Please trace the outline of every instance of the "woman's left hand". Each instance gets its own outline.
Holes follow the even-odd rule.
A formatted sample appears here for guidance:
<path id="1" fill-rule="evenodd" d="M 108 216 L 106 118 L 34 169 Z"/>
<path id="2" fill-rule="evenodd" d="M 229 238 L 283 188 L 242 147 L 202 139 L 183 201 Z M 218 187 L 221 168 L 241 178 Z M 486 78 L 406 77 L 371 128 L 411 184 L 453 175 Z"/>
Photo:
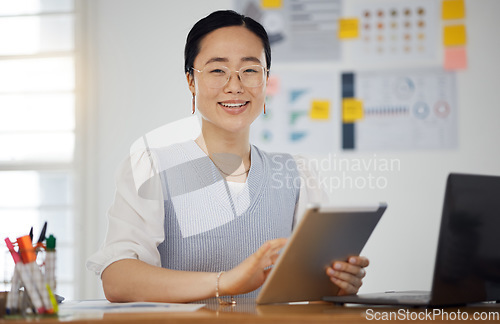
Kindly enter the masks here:
<path id="1" fill-rule="evenodd" d="M 367 258 L 359 256 L 351 256 L 347 262 L 338 261 L 334 262 L 331 266 L 326 269 L 326 273 L 330 278 L 331 281 L 340 288 L 338 295 L 343 295 L 356 294 L 361 286 L 362 284 L 362 280 L 366 274 L 365 267 L 369 266 L 369 261 Z"/>

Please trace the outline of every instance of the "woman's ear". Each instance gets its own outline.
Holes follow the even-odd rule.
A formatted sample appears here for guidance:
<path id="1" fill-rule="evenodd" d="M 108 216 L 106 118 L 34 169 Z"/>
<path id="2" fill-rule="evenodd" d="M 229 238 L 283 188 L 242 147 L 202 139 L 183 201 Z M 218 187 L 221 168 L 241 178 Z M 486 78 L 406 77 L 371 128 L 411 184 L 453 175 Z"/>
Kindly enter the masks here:
<path id="1" fill-rule="evenodd" d="M 194 96 L 196 92 L 195 88 L 195 84 L 194 75 L 188 72 L 186 73 L 186 77 L 190 91 Z"/>

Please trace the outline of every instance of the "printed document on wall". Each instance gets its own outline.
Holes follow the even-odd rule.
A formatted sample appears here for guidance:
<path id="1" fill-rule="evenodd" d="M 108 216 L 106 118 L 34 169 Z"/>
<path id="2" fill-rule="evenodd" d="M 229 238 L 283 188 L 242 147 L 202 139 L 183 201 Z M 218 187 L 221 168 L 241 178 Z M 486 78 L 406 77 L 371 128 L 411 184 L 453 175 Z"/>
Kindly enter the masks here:
<path id="1" fill-rule="evenodd" d="M 341 14 L 341 0 L 283 0 L 279 1 L 253 0 L 236 0 L 234 4 L 236 11 L 253 18 L 264 26 L 268 34 L 272 49 L 273 62 L 285 61 L 340 60 L 340 42 L 337 37 L 338 25 L 338 20 Z"/>
<path id="2" fill-rule="evenodd" d="M 259 117 L 253 124 L 251 130 L 251 142 L 264 150 L 295 153 L 323 153 L 338 149 L 338 113 L 338 99 L 336 95 L 338 87 L 338 74 L 325 71 L 312 72 L 298 71 L 285 71 L 281 72 L 273 71 L 269 79 L 266 103 L 266 114 Z"/>
<path id="3" fill-rule="evenodd" d="M 359 151 L 425 149 L 449 149 L 457 147 L 457 117 L 456 84 L 454 72 L 448 72 L 441 69 L 397 70 L 391 72 L 362 72 L 354 74 L 354 97 L 363 103 L 363 118 L 355 121 L 350 129 L 353 133 L 343 132 L 345 143 L 346 137 L 353 136 L 347 142 L 355 144 L 351 148 Z"/>
<path id="4" fill-rule="evenodd" d="M 352 12 L 354 16 L 359 17 L 359 37 L 353 43 L 351 56 L 354 60 L 364 63 L 378 64 L 382 62 L 403 62 L 437 58 L 438 50 L 437 32 L 440 28 L 438 11 L 439 7 L 439 1 L 431 0 L 410 0 L 398 1 L 366 1 L 356 7 Z"/>

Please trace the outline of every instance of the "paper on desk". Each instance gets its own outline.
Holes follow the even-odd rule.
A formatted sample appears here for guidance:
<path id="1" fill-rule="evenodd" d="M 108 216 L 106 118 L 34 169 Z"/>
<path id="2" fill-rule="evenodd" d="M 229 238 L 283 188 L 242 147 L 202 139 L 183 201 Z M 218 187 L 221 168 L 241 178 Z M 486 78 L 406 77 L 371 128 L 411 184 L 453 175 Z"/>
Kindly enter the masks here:
<path id="1" fill-rule="evenodd" d="M 59 307 L 59 313 L 127 313 L 150 312 L 192 312 L 197 310 L 206 305 L 203 304 L 188 304 L 166 303 L 142 302 L 118 303 L 111 303 L 106 300 L 85 300 L 83 301 L 71 301 L 63 303 Z"/>

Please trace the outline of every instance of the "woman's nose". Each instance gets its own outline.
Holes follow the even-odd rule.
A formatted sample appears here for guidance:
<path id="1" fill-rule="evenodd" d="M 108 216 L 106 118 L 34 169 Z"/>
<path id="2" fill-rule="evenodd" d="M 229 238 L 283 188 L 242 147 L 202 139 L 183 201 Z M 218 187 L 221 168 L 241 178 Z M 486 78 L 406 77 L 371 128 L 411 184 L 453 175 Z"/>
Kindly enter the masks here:
<path id="1" fill-rule="evenodd" d="M 235 71 L 230 73 L 229 79 L 227 82 L 225 86 L 225 90 L 229 92 L 238 92 L 238 93 L 243 91 L 243 85 L 242 83 L 238 72 Z"/>

